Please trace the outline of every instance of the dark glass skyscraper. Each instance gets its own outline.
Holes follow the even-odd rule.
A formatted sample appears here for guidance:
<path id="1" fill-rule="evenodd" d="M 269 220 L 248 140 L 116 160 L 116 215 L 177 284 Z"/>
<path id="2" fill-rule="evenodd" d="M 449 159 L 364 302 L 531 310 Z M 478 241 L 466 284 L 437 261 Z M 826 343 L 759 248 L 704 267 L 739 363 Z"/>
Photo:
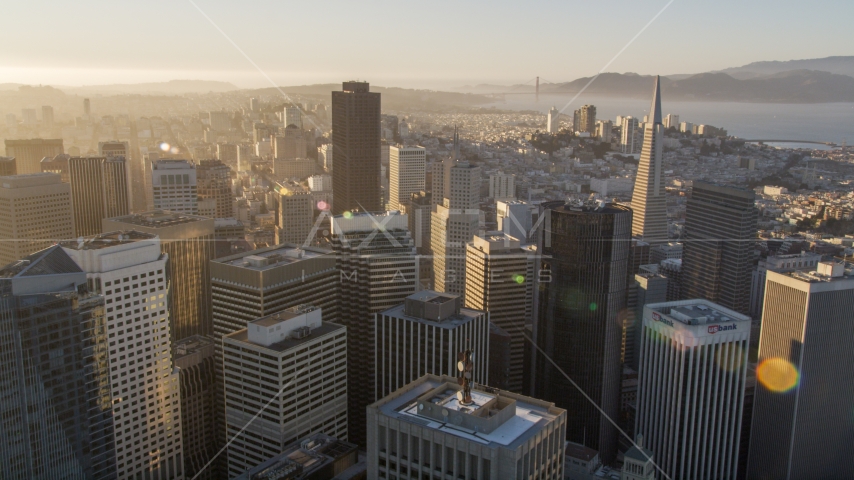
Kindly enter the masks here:
<path id="1" fill-rule="evenodd" d="M 3 437 L 0 441 L 0 459 L 3 478 L 116 479 L 113 416 L 107 360 L 107 338 L 103 296 L 88 294 L 87 276 L 59 246 L 52 246 L 0 269 L 0 429 Z"/>
<path id="2" fill-rule="evenodd" d="M 381 102 L 380 93 L 370 93 L 368 82 L 344 82 L 342 91 L 332 92 L 332 142 L 335 155 L 333 175 L 333 185 L 334 195 L 332 212 L 336 214 L 356 210 L 367 212 L 375 212 L 383 210 L 381 198 Z"/>
<path id="3" fill-rule="evenodd" d="M 540 350 L 534 352 L 533 396 L 553 402 L 568 413 L 567 440 L 599 450 L 602 460 L 607 463 L 615 459 L 617 446 L 617 430 L 602 414 L 597 405 L 612 419 L 619 417 L 622 317 L 625 313 L 626 299 L 626 279 L 631 241 L 632 211 L 626 206 L 591 203 L 575 205 L 559 202 L 550 202 L 543 205 L 545 218 L 538 249 L 543 255 L 539 268 L 534 337 Z M 577 388 L 566 379 L 564 373 L 577 384 Z M 588 400 L 578 389 L 588 394 L 592 401 Z"/>
<path id="4" fill-rule="evenodd" d="M 750 307 L 750 289 L 753 267 L 753 254 L 758 222 L 758 212 L 754 205 L 755 192 L 748 190 L 695 181 L 687 204 L 681 278 L 681 293 L 683 299 L 707 299 L 743 314 L 748 314 Z"/>

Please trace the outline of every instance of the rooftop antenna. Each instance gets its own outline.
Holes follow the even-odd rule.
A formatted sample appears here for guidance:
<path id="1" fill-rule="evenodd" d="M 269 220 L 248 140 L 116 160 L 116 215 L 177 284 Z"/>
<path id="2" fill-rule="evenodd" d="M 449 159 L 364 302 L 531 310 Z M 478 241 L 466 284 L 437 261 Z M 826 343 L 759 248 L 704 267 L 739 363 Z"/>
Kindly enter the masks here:
<path id="1" fill-rule="evenodd" d="M 473 353 L 471 349 L 467 349 L 464 351 L 458 353 L 458 359 L 457 368 L 459 372 L 458 381 L 459 385 L 461 385 L 463 389 L 457 393 L 458 402 L 462 405 L 471 405 L 473 402 L 471 396 L 472 381 L 473 361 Z"/>

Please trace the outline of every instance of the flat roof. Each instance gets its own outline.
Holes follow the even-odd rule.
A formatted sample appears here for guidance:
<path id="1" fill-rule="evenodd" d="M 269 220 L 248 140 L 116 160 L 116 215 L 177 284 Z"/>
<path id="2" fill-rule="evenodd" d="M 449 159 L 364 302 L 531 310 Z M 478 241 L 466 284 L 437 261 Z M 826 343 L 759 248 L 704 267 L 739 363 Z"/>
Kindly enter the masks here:
<path id="1" fill-rule="evenodd" d="M 460 308 L 460 313 L 452 315 L 444 319 L 437 321 L 409 315 L 405 315 L 405 304 L 401 304 L 381 312 L 382 315 L 386 315 L 397 318 L 401 318 L 416 321 L 422 323 L 447 329 L 452 329 L 464 324 L 477 318 L 485 313 L 480 311 L 463 307 Z M 453 299 L 449 298 L 447 300 L 433 299 L 426 301 L 430 303 L 442 304 Z"/>
<path id="2" fill-rule="evenodd" d="M 226 265 L 243 268 L 255 271 L 265 271 L 279 266 L 296 263 L 301 261 L 319 257 L 332 253 L 315 249 L 304 249 L 293 245 L 285 244 L 276 246 L 244 252 L 213 260 L 214 262 Z"/>
<path id="3" fill-rule="evenodd" d="M 144 240 L 152 240 L 158 238 L 156 234 L 145 233 L 132 230 L 124 230 L 110 232 L 82 238 L 82 243 L 78 240 L 68 240 L 59 243 L 62 247 L 75 250 L 94 250 L 122 245 Z"/>
<path id="4" fill-rule="evenodd" d="M 300 339 L 291 338 L 289 337 L 279 342 L 266 346 L 260 345 L 250 341 L 249 342 L 247 329 L 243 329 L 225 336 L 224 338 L 256 347 L 276 352 L 283 352 L 296 347 L 302 344 L 314 341 L 319 337 L 345 328 L 344 326 L 329 322 L 323 322 L 319 327 L 312 329 L 310 335 Z"/>
<path id="5" fill-rule="evenodd" d="M 514 449 L 535 435 L 550 422 L 557 420 L 559 413 L 552 412 L 548 407 L 527 402 L 528 397 L 498 390 L 488 391 L 476 388 L 472 390 L 472 396 L 475 403 L 489 401 L 500 395 L 515 400 L 515 414 L 490 433 L 476 432 L 448 423 L 444 423 L 418 414 L 418 398 L 443 385 L 450 386 L 441 396 L 452 396 L 455 402 L 458 388 L 449 388 L 457 385 L 448 382 L 453 378 L 427 375 L 397 391 L 398 395 L 387 400 L 383 399 L 374 404 L 382 415 L 447 433 L 477 443 L 495 448 L 506 447 Z M 442 406 L 448 406 L 449 402 Z"/>
<path id="6" fill-rule="evenodd" d="M 146 212 L 111 218 L 109 220 L 122 223 L 141 226 L 149 228 L 163 228 L 190 223 L 209 220 L 209 218 L 200 216 L 174 212 L 163 210 L 154 210 Z"/>

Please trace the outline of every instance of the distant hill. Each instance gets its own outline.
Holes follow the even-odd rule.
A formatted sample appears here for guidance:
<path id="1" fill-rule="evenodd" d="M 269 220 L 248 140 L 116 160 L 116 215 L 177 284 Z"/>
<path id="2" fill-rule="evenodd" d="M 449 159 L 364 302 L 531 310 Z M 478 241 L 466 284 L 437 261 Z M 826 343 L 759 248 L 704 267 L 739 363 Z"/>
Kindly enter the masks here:
<path id="1" fill-rule="evenodd" d="M 377 86 L 371 85 L 370 90 L 381 94 L 382 108 L 392 110 L 415 108 L 422 110 L 433 111 L 451 110 L 451 107 L 473 107 L 493 102 L 493 99 L 480 95 L 467 93 Z M 332 91 L 341 91 L 341 83 L 334 84 L 321 84 L 278 87 L 286 93 L 329 99 Z M 245 90 L 251 95 L 275 95 L 279 93 L 277 88 L 256 89 L 258 90 Z"/>
<path id="2" fill-rule="evenodd" d="M 747 79 L 776 74 L 789 71 L 802 70 L 815 70 L 854 77 L 854 56 L 833 56 L 824 58 L 783 61 L 767 61 L 755 62 L 739 67 L 728 68 L 714 73 L 725 73 L 735 78 L 742 79 Z"/>
<path id="3" fill-rule="evenodd" d="M 813 70 L 794 70 L 755 78 L 743 79 L 734 78 L 726 73 L 702 73 L 685 78 L 681 75 L 674 79 L 662 77 L 662 94 L 671 100 L 704 100 L 771 103 L 801 103 L 854 102 L 854 77 Z M 634 74 L 603 73 L 586 89 L 584 93 L 637 97 L 649 97 L 653 84 L 653 77 Z M 541 86 L 541 93 L 559 93 L 563 94 L 578 93 L 593 77 L 585 77 L 566 83 Z"/>
<path id="4" fill-rule="evenodd" d="M 77 94 L 100 94 L 104 95 L 127 94 L 156 94 L 177 95 L 188 93 L 227 92 L 240 89 L 229 82 L 201 80 L 172 80 L 165 82 L 159 82 L 132 84 L 93 85 L 87 86 L 58 86 L 58 88 L 68 93 Z"/>

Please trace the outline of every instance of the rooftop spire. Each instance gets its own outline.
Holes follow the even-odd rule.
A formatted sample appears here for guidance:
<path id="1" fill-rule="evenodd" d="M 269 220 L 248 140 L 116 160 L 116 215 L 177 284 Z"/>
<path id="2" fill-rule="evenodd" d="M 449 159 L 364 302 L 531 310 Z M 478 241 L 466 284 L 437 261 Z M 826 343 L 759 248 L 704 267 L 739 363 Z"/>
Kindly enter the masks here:
<path id="1" fill-rule="evenodd" d="M 654 90 L 654 95 L 652 101 L 649 118 L 653 124 L 662 124 L 661 104 L 660 83 L 660 76 L 656 76 Z"/>

